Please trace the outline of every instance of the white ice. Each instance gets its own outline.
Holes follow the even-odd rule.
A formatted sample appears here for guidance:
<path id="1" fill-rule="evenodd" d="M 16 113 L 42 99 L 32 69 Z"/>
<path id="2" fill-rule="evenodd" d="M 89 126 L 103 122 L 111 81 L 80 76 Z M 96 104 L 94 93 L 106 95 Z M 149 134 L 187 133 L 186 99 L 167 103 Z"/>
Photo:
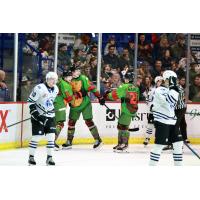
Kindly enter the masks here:
<path id="1" fill-rule="evenodd" d="M 144 146 L 136 144 L 137 145 L 129 145 L 129 153 L 114 153 L 112 149 L 113 145 L 104 145 L 101 149 L 97 150 L 93 150 L 91 145 L 74 145 L 72 150 L 68 150 L 54 151 L 54 159 L 57 166 L 84 166 L 101 165 L 106 166 L 110 165 L 121 166 L 121 165 L 126 166 L 148 166 L 150 151 L 152 149 L 152 145 L 148 145 L 145 149 Z M 4 165 L 15 166 L 27 166 L 28 152 L 28 148 L 19 148 L 21 149 L 4 150 L 0 152 L 0 166 Z M 200 160 L 186 147 L 184 147 L 183 161 L 183 165 L 190 166 L 195 166 L 200 165 Z M 159 165 L 166 166 L 173 166 L 173 161 L 172 152 L 171 150 L 162 153 L 160 158 Z M 35 157 L 36 161 L 39 166 L 45 165 L 46 157 L 46 149 L 44 146 L 37 148 Z M 200 145 L 192 145 L 196 152 L 199 153 Z"/>

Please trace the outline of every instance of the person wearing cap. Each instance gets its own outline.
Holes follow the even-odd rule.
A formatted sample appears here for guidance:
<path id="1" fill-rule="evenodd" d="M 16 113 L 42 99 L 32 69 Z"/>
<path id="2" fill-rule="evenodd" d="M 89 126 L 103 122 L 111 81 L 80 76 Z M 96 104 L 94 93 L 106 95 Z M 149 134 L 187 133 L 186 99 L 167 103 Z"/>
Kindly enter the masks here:
<path id="1" fill-rule="evenodd" d="M 67 45 L 63 43 L 59 45 L 58 50 L 58 66 L 62 69 L 66 70 L 72 65 L 71 60 L 71 59 L 67 53 Z"/>
<path id="2" fill-rule="evenodd" d="M 72 86 L 70 85 L 72 78 L 72 72 L 71 70 L 67 70 L 63 72 L 62 76 L 58 81 L 57 85 L 59 90 L 59 92 L 54 102 L 55 112 L 56 126 L 55 145 L 55 150 L 59 150 L 60 148 L 56 141 L 60 133 L 64 126 L 64 122 L 66 121 L 66 110 L 67 104 L 71 102 L 73 99 L 73 95 Z"/>

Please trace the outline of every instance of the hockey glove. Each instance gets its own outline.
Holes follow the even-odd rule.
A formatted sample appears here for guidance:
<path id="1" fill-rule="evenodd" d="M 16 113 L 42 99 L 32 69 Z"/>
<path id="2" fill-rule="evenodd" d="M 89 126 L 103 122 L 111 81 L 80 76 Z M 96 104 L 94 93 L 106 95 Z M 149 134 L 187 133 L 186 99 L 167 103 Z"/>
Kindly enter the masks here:
<path id="1" fill-rule="evenodd" d="M 177 79 L 174 77 L 170 76 L 169 79 L 169 89 L 171 90 L 172 89 L 176 91 L 176 92 L 180 92 L 179 91 L 177 84 Z"/>
<path id="2" fill-rule="evenodd" d="M 98 98 L 100 105 L 105 105 L 105 99 L 101 96 L 99 97 Z"/>
<path id="3" fill-rule="evenodd" d="M 41 125 L 45 125 L 48 120 L 45 116 L 40 115 L 36 108 L 35 104 L 32 104 L 29 106 L 30 110 L 31 118 L 35 120 L 36 121 L 38 121 Z"/>

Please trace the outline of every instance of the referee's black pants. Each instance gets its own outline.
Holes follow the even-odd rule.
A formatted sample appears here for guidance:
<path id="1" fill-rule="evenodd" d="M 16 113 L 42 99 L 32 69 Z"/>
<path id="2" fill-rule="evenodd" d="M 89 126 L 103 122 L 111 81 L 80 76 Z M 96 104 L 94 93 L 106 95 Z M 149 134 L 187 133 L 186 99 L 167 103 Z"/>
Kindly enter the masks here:
<path id="1" fill-rule="evenodd" d="M 187 139 L 187 126 L 185 118 L 186 108 L 182 108 L 184 109 L 179 109 L 175 110 L 175 114 L 177 118 L 177 120 L 175 126 L 175 132 L 178 136 L 179 134 L 180 133 L 181 133 L 183 141 Z M 172 144 L 172 138 L 170 133 L 169 138 L 169 144 Z"/>

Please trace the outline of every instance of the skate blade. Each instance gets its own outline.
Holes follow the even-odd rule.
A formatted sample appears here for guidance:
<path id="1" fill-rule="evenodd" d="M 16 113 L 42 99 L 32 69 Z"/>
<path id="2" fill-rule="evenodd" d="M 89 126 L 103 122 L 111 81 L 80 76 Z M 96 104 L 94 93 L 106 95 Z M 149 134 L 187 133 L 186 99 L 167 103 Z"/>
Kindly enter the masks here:
<path id="1" fill-rule="evenodd" d="M 127 150 L 121 150 L 123 151 L 119 150 L 115 150 L 114 152 L 119 153 L 131 153 Z"/>
<path id="2" fill-rule="evenodd" d="M 28 166 L 36 166 L 36 165 L 28 163 Z"/>
<path id="3" fill-rule="evenodd" d="M 97 150 L 98 150 L 102 148 L 103 144 L 104 143 L 99 143 L 101 144 L 97 147 L 92 149 Z"/>
<path id="4" fill-rule="evenodd" d="M 56 165 L 47 164 L 46 162 L 46 166 L 54 166 Z"/>
<path id="5" fill-rule="evenodd" d="M 68 150 L 72 149 L 72 147 L 62 147 L 62 150 Z"/>

